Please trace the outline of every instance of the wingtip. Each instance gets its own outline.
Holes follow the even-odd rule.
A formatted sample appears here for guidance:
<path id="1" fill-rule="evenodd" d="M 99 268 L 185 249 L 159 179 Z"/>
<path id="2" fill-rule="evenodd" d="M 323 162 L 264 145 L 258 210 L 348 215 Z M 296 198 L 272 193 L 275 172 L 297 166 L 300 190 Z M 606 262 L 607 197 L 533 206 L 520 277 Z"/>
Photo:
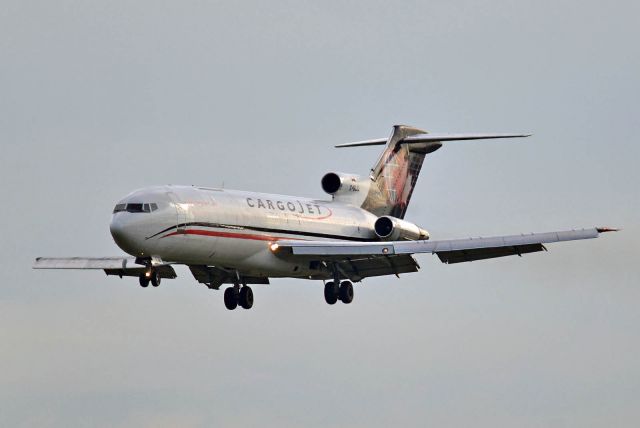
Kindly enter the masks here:
<path id="1" fill-rule="evenodd" d="M 617 232 L 621 230 L 620 228 L 601 227 L 596 227 L 597 232 L 600 233 L 613 232 Z"/>

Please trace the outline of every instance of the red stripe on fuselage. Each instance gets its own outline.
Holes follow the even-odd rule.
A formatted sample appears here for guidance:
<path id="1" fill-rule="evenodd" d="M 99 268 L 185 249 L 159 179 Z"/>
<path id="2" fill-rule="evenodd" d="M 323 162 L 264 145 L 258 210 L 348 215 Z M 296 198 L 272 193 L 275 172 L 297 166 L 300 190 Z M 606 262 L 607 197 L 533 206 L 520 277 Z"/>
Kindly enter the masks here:
<path id="1" fill-rule="evenodd" d="M 303 239 L 295 238 L 277 237 L 268 235 L 248 234 L 225 232 L 192 229 L 190 230 L 176 231 L 163 236 L 162 238 L 179 235 L 192 235 L 209 236 L 226 238 L 243 239 L 265 241 L 270 241 L 274 242 L 280 240 L 301 240 Z"/>

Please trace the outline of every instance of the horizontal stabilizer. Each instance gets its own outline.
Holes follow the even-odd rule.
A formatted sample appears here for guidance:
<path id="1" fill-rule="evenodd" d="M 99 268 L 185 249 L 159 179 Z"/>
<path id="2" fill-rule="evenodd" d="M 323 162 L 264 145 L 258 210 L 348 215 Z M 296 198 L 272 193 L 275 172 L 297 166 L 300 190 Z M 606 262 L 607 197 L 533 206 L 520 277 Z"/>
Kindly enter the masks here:
<path id="1" fill-rule="evenodd" d="M 518 138 L 527 137 L 532 134 L 519 134 L 497 133 L 485 133 L 481 134 L 424 134 L 409 136 L 399 141 L 400 144 L 413 144 L 431 142 L 456 141 L 491 139 Z M 338 148 L 365 146 L 384 145 L 388 143 L 388 138 L 381 138 L 341 144 L 334 146 Z"/>

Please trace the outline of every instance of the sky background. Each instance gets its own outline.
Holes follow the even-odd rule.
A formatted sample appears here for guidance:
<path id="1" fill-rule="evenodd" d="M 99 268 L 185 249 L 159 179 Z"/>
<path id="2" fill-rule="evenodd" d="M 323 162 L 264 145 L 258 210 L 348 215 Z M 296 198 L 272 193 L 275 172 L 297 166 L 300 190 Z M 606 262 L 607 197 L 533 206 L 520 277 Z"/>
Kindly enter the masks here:
<path id="1" fill-rule="evenodd" d="M 640 418 L 640 247 L 639 192 L 640 3 L 636 1 L 322 1 L 1 1 L 0 6 L 0 189 L 3 203 L 0 259 L 0 425 L 18 427 L 380 426 L 633 427 Z M 91 256 L 120 255 L 107 229 L 115 202 L 133 189 L 156 184 L 195 184 L 324 198 L 319 180 L 328 170 L 367 173 L 379 154 L 379 147 L 335 150 L 333 144 L 386 136 L 397 122 L 437 132 L 532 132 L 535 136 L 522 140 L 449 143 L 426 159 L 407 217 L 440 238 L 550 231 L 576 227 L 617 226 L 625 230 L 590 241 L 549 245 L 549 253 L 448 266 L 429 255 L 418 256 L 421 273 L 367 280 L 356 288 L 354 304 L 329 306 L 323 300 L 322 283 L 275 279 L 270 286 L 253 286 L 256 302 L 252 311 L 226 311 L 221 294 L 196 283 L 186 268 L 156 289 L 141 289 L 135 279 L 107 278 L 102 272 L 32 271 L 35 256 Z"/>

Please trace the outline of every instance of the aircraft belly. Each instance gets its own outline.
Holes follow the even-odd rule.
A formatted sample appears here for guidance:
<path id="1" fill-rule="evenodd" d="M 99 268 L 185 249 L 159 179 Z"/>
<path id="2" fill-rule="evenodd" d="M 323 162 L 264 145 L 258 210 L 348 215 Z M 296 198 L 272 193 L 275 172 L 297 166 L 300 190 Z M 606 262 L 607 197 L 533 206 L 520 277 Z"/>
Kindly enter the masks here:
<path id="1" fill-rule="evenodd" d="M 250 239 L 234 237 L 217 237 L 217 249 L 212 249 L 208 235 L 186 235 L 174 247 L 173 251 L 164 255 L 163 259 L 168 258 L 188 264 L 214 266 L 224 268 L 231 268 L 253 273 L 257 276 L 280 276 L 295 273 L 298 264 L 276 257 L 269 248 L 268 236 L 264 235 L 257 239 L 257 235 Z"/>

